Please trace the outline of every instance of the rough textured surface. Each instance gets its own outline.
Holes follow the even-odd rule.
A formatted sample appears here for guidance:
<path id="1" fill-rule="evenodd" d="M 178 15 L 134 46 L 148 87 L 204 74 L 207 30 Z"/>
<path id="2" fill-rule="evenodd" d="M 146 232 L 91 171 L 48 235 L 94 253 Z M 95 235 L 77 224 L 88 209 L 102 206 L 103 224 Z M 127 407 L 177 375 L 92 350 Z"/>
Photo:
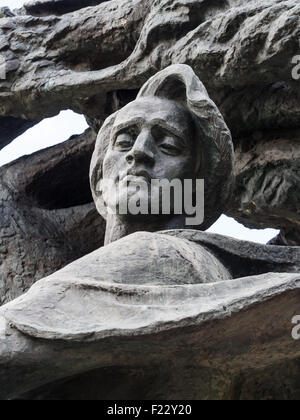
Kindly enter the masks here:
<path id="1" fill-rule="evenodd" d="M 220 108 L 232 133 L 236 147 L 237 186 L 233 201 L 229 203 L 227 213 L 249 227 L 261 228 L 272 227 L 280 229 L 282 233 L 276 240 L 277 245 L 299 245 L 299 132 L 300 126 L 299 83 L 292 79 L 292 58 L 299 53 L 299 5 L 297 0 L 264 0 L 260 2 L 245 0 L 216 1 L 182 0 L 175 2 L 171 0 L 125 0 L 105 1 L 84 0 L 78 1 L 46 0 L 28 3 L 23 9 L 12 12 L 7 8 L 0 8 L 0 55 L 6 59 L 7 80 L 0 80 L 0 147 L 3 147 L 28 128 L 44 118 L 58 114 L 60 110 L 70 108 L 85 115 L 91 126 L 97 131 L 107 116 L 134 99 L 143 83 L 158 71 L 173 63 L 189 63 L 208 89 L 211 96 Z M 6 266 L 7 254 L 1 262 L 2 271 L 12 280 L 17 272 L 16 283 L 22 281 L 26 290 L 26 272 L 33 272 L 25 261 L 17 270 L 10 268 L 18 265 L 13 250 L 10 265 Z M 53 198 L 43 183 L 43 166 L 38 187 L 43 187 L 38 200 L 47 201 L 47 195 Z M 52 231 L 63 231 L 63 219 L 52 218 Z M 88 159 L 90 151 L 87 146 L 86 156 L 82 158 L 80 173 L 88 170 Z M 28 256 L 28 260 L 35 260 L 36 256 L 26 247 L 14 246 Z M 51 264 L 54 270 L 61 267 L 61 260 L 54 258 Z M 23 165 L 21 160 L 13 164 L 17 174 Z M 90 193 L 81 189 L 80 196 L 85 201 Z M 8 193 L 4 182 L 1 187 L 3 197 Z M 70 180 L 66 177 L 65 192 L 70 188 Z M 60 203 L 47 203 L 47 210 Z M 94 211 L 94 224 L 100 224 Z M 47 275 L 49 270 L 41 270 L 41 276 Z M 89 228 L 83 235 L 89 236 Z M 75 150 L 74 161 L 78 163 Z M 15 199 L 9 200 L 11 207 Z M 24 194 L 16 191 L 17 196 Z"/>
<path id="2" fill-rule="evenodd" d="M 257 292 L 256 287 L 260 285 L 260 275 L 269 273 L 264 279 L 266 288 L 275 287 L 276 281 L 272 279 L 281 272 L 289 278 L 286 273 L 300 273 L 300 252 L 298 248 L 267 247 L 190 230 L 173 230 L 159 233 L 137 232 L 102 248 L 76 261 L 33 286 L 25 296 L 3 307 L 3 313 L 7 319 L 21 331 L 37 338 L 77 341 L 85 340 L 94 341 L 111 331 L 113 335 L 118 331 L 130 329 L 134 335 L 142 334 L 143 329 L 162 320 L 167 322 L 173 319 L 189 318 L 195 311 L 201 314 L 215 304 L 227 306 L 227 299 L 234 301 L 250 293 Z M 247 280 L 247 275 L 257 275 L 256 279 Z M 139 303 L 136 307 L 126 308 L 132 304 Z"/>
<path id="3" fill-rule="evenodd" d="M 280 362 L 265 369 L 253 368 L 232 377 L 229 372 L 223 370 L 204 367 L 174 366 L 169 361 L 163 365 L 155 365 L 155 371 L 152 366 L 142 367 L 108 367 L 100 369 L 46 386 L 33 392 L 23 395 L 23 399 L 54 400 L 115 400 L 145 400 L 149 399 L 162 400 L 197 400 L 201 397 L 205 400 L 211 399 L 234 400 L 299 400 L 300 396 L 299 377 L 299 359 L 295 359 L 284 363 Z M 181 388 L 178 384 L 184 384 Z M 97 383 L 97 387 L 92 386 Z"/>
<path id="4" fill-rule="evenodd" d="M 32 123 L 26 121 L 37 121 L 56 114 L 62 109 L 69 108 L 85 114 L 93 127 L 98 131 L 106 116 L 133 99 L 144 82 L 159 70 L 173 63 L 189 63 L 208 89 L 210 94 L 221 110 L 233 134 L 237 149 L 236 155 L 238 182 L 234 201 L 229 204 L 228 214 L 250 227 L 276 227 L 285 232 L 299 230 L 299 140 L 298 131 L 300 127 L 299 83 L 292 79 L 292 58 L 299 53 L 300 8 L 297 0 L 232 0 L 228 1 L 170 0 L 124 0 L 108 1 L 84 0 L 78 1 L 47 0 L 28 3 L 23 10 L 12 13 L 7 9 L 1 9 L 0 32 L 0 53 L 7 59 L 7 79 L 0 81 L 1 123 L 11 131 L 0 140 L 3 146 Z M 294 245 L 299 233 L 290 240 L 290 234 L 277 243 Z"/>
<path id="5" fill-rule="evenodd" d="M 0 399 L 31 398 L 96 399 L 119 398 L 166 399 L 179 398 L 206 399 L 254 398 L 256 394 L 247 371 L 263 371 L 262 387 L 267 386 L 274 373 L 270 367 L 282 363 L 282 370 L 277 379 L 287 380 L 284 362 L 296 362 L 300 356 L 300 351 L 292 337 L 292 319 L 298 310 L 300 286 L 299 271 L 300 251 L 298 247 L 269 247 L 185 229 L 155 233 L 138 232 L 97 250 L 33 285 L 27 293 L 0 308 Z M 156 367 L 153 381 L 146 383 L 150 368 Z M 111 388 L 118 375 L 122 375 L 117 390 Z M 88 373 L 93 380 L 89 386 L 82 386 Z M 175 364 L 177 374 L 172 374 L 167 359 Z M 271 388 L 271 397 L 281 392 L 281 388 Z M 131 372 L 131 380 L 123 380 L 125 372 Z M 189 384 L 177 380 L 180 372 Z M 111 376 L 104 389 L 103 377 Z M 166 383 L 157 390 L 156 385 L 167 379 Z M 289 380 L 299 384 L 298 379 L 293 375 Z M 297 387 L 289 396 L 291 400 L 297 393 Z M 255 391 L 262 398 L 266 395 L 262 392 Z M 135 391 L 140 383 L 142 390 Z"/>
<path id="6" fill-rule="evenodd" d="M 13 140 L 17 137 L 22 134 L 28 129 L 35 125 L 37 122 L 25 120 L 19 118 L 9 117 L 0 117 L 0 124 L 1 128 L 0 139 L 0 147 L 1 149 L 7 145 Z"/>
<path id="7" fill-rule="evenodd" d="M 228 213 L 249 227 L 263 227 L 267 226 L 282 229 L 288 232 L 293 231 L 293 236 L 288 234 L 282 244 L 299 245 L 299 241 L 295 238 L 299 237 L 300 215 L 300 193 L 299 189 L 300 181 L 300 130 L 273 130 L 263 135 L 258 133 L 246 138 L 244 143 L 239 143 L 236 147 L 236 170 L 237 178 L 236 193 Z"/>
<path id="8" fill-rule="evenodd" d="M 0 149 L 43 118 L 58 114 L 60 110 L 70 108 L 85 115 L 91 127 L 97 132 L 105 118 L 134 99 L 147 79 L 171 64 L 189 64 L 207 87 L 210 95 L 221 110 L 234 138 L 237 181 L 234 197 L 226 212 L 249 227 L 275 227 L 282 231 L 272 243 L 283 247 L 265 247 L 204 234 L 179 231 L 156 236 L 148 253 L 149 234 L 139 233 L 127 248 L 117 242 L 106 249 L 101 249 L 35 285 L 29 293 L 0 309 L 0 398 L 73 399 L 190 399 L 299 399 L 299 343 L 291 339 L 292 317 L 299 313 L 299 247 L 287 247 L 300 244 L 299 213 L 300 122 L 299 83 L 292 79 L 292 57 L 299 54 L 300 8 L 298 0 L 153 0 L 67 0 L 41 0 L 29 3 L 21 10 L 0 9 L 0 55 L 6 59 L 6 80 L 0 80 Z M 104 223 L 96 214 L 88 184 L 88 167 L 95 140 L 95 132 L 90 131 L 64 144 L 17 161 L 0 170 L 0 305 L 23 293 L 32 283 L 101 246 L 104 234 Z M 99 260 L 111 263 L 99 270 Z"/>
<path id="9" fill-rule="evenodd" d="M 300 237 L 300 233 L 299 230 L 293 229 L 289 230 L 282 230 L 278 236 L 269 242 L 269 244 L 282 246 L 282 245 L 286 246 L 290 245 L 291 246 L 299 246 Z"/>
<path id="10" fill-rule="evenodd" d="M 0 55 L 6 59 L 6 80 L 0 80 L 0 149 L 41 119 L 58 114 L 60 110 L 70 108 L 85 115 L 91 127 L 97 132 L 106 117 L 133 100 L 146 80 L 170 64 L 189 64 L 204 83 L 232 131 L 236 150 L 237 185 L 233 200 L 228 205 L 227 213 L 249 227 L 274 227 L 282 230 L 274 245 L 300 245 L 299 212 L 300 205 L 299 180 L 299 131 L 300 127 L 299 82 L 292 79 L 292 57 L 299 54 L 300 8 L 298 0 L 218 0 L 153 0 L 77 1 L 49 0 L 30 3 L 21 10 L 0 9 Z M 197 237 L 196 243 L 213 252 L 212 264 L 220 275 L 236 278 L 251 275 L 256 277 L 210 284 L 181 286 L 171 275 L 173 302 L 166 303 L 164 295 L 154 297 L 163 301 L 163 311 L 157 306 L 148 311 L 149 331 L 143 323 L 144 335 L 132 337 L 132 332 L 115 331 L 107 333 L 108 321 L 120 328 L 121 322 L 118 310 L 101 325 L 102 312 L 94 325 L 87 317 L 88 326 L 101 331 L 97 342 L 91 342 L 96 335 L 86 337 L 84 342 L 69 342 L 85 322 L 84 316 L 95 313 L 94 305 L 88 314 L 83 307 L 79 324 L 67 317 L 66 326 L 75 328 L 62 341 L 26 337 L 15 328 L 39 337 L 39 331 L 51 327 L 52 339 L 58 331 L 51 316 L 43 318 L 42 325 L 31 325 L 26 318 L 26 295 L 19 312 L 2 307 L 12 327 L 1 316 L 0 339 L 1 399 L 14 397 L 50 383 L 54 383 L 29 395 L 33 398 L 140 398 L 299 399 L 299 344 L 291 339 L 291 319 L 299 310 L 299 274 L 262 274 L 268 271 L 299 271 L 299 248 L 260 248 L 222 243 L 220 239 Z M 18 161 L 1 169 L 0 214 L 0 303 L 6 302 L 24 292 L 34 282 L 99 247 L 103 243 L 104 223 L 97 215 L 89 192 L 87 176 L 95 135 L 90 132 L 61 146 Z M 137 318 L 121 317 L 136 327 L 142 311 L 135 311 L 141 302 L 148 305 L 156 285 L 112 287 L 107 294 L 107 287 L 87 281 L 83 288 L 68 290 L 66 297 L 98 296 L 120 309 L 122 298 L 129 306 L 137 300 L 130 315 L 137 313 Z M 173 321 L 176 313 L 181 313 L 183 296 L 190 298 L 190 318 Z M 29 296 L 31 314 L 41 301 L 35 299 L 34 292 L 40 288 L 39 283 Z M 181 266 L 199 275 L 198 267 L 183 259 Z M 46 302 L 47 310 L 55 297 L 59 300 L 63 297 L 54 293 Z M 198 245 L 187 245 L 189 258 Z M 24 367 L 24 375 L 20 375 L 20 365 Z M 58 291 L 66 285 L 56 285 Z M 98 385 L 89 388 L 87 382 Z"/>
<path id="11" fill-rule="evenodd" d="M 1 231 L 0 246 L 0 305 L 18 296 L 27 290 L 33 282 L 55 271 L 59 268 L 80 257 L 100 246 L 103 242 L 105 225 L 97 215 L 95 208 L 91 202 L 88 174 L 85 169 L 89 162 L 82 163 L 91 155 L 94 145 L 95 135 L 90 130 L 82 136 L 74 137 L 67 142 L 50 149 L 39 152 L 32 156 L 23 158 L 0 169 L 1 186 L 0 199 L 0 227 Z"/>
<path id="12" fill-rule="evenodd" d="M 299 247 L 262 247 L 181 231 L 167 237 L 140 233 L 127 245 L 119 242 L 95 252 L 34 286 L 28 294 L 0 309 L 0 398 L 14 398 L 32 390 L 35 398 L 57 396 L 64 392 L 64 397 L 136 397 L 136 389 L 140 389 L 140 398 L 275 398 L 279 395 L 291 400 L 299 394 L 299 379 L 295 367 L 300 358 L 299 346 L 291 337 L 291 319 L 299 310 Z M 292 77 L 292 57 L 299 53 L 300 7 L 296 0 L 230 1 L 194 0 L 121 0 L 91 3 L 58 0 L 37 2 L 12 13 L 7 8 L 0 11 L 0 52 L 6 61 L 7 78 L 0 81 L 1 147 L 39 120 L 70 108 L 85 115 L 96 132 L 106 117 L 132 100 L 149 77 L 171 64 L 189 64 L 207 87 L 233 133 L 236 150 L 237 187 L 227 212 L 248 226 L 281 228 L 276 244 L 299 244 L 299 85 Z M 5 302 L 25 290 L 31 283 L 101 245 L 103 234 L 101 220 L 96 218 L 85 176 L 94 137 L 89 133 L 60 147 L 20 161 L 3 169 L 1 175 L 3 254 L 2 264 L 3 294 Z M 127 386 L 121 381 L 118 393 L 110 393 L 116 374 L 134 374 Z M 81 389 L 88 371 L 97 387 Z M 144 387 L 143 376 L 151 379 L 150 368 L 156 373 L 154 386 Z M 180 375 L 189 383 L 182 390 Z M 103 390 L 103 378 L 112 377 Z"/>
<path id="13" fill-rule="evenodd" d="M 105 121 L 99 133 L 91 163 L 90 177 L 93 196 L 98 212 L 107 220 L 105 244 L 134 232 L 144 230 L 155 232 L 159 230 L 187 228 L 206 230 L 219 219 L 232 195 L 235 180 L 234 171 L 234 152 L 231 134 L 221 114 L 202 83 L 189 66 L 177 64 L 160 71 L 143 85 L 137 98 L 121 110 L 116 112 Z M 174 193 L 175 198 L 170 200 L 171 195 L 165 191 L 154 195 L 151 180 L 166 181 L 180 180 L 180 189 Z M 118 205 L 127 208 L 133 199 L 146 209 L 139 217 L 132 218 L 132 214 L 119 214 Z M 186 212 L 188 201 L 186 196 L 188 192 L 183 183 L 187 180 L 192 180 L 195 191 L 189 190 L 190 205 L 199 211 Z M 202 195 L 195 181 L 204 179 L 204 190 Z M 172 209 L 169 214 L 163 213 L 163 208 L 168 200 Z M 150 211 L 154 202 L 159 202 L 157 214 Z M 144 187 L 140 185 L 138 193 L 133 185 L 140 182 L 144 182 Z M 180 202 L 180 212 L 175 212 L 175 201 Z M 117 211 L 110 211 L 114 206 Z"/>
<path id="14" fill-rule="evenodd" d="M 206 399 L 269 398 L 284 397 L 292 399 L 298 395 L 299 381 L 294 372 L 289 376 L 290 369 L 286 371 L 286 365 L 296 364 L 300 357 L 299 344 L 291 338 L 292 327 L 291 320 L 298 310 L 300 280 L 297 274 L 272 274 L 202 285 L 155 286 L 109 285 L 87 277 L 80 287 L 61 273 L 61 283 L 51 279 L 38 282 L 29 293 L 0 309 L 0 398 L 15 398 L 32 390 L 29 398 L 41 398 L 86 399 L 94 398 L 99 399 L 115 398 L 142 399 Z M 61 307 L 67 316 L 68 325 L 53 324 L 51 333 L 43 331 L 44 326 L 55 319 L 49 307 L 61 300 L 63 287 L 68 296 Z M 77 337 L 70 336 L 67 331 L 72 323 L 70 316 L 76 294 L 82 305 L 82 298 L 86 297 L 89 304 L 72 326 L 77 332 Z M 87 321 L 96 334 L 78 336 L 78 320 L 83 323 Z M 253 386 L 255 375 L 249 377 L 249 371 L 257 374 L 261 371 L 260 381 L 262 392 Z M 106 305 L 111 313 L 99 312 L 95 320 L 97 300 Z M 291 388 L 282 393 L 286 381 L 295 384 L 295 388 Z M 41 308 L 48 316 L 33 319 L 33 313 L 41 313 Z M 275 388 L 268 388 L 273 377 L 277 377 Z M 87 376 L 93 379 L 88 386 L 83 387 Z M 274 371 L 274 366 L 281 366 L 281 370 Z M 126 372 L 131 373 L 130 379 L 126 378 Z M 103 378 L 109 378 L 104 387 Z M 118 387 L 113 386 L 118 377 Z M 152 376 L 149 369 L 156 372 Z"/>

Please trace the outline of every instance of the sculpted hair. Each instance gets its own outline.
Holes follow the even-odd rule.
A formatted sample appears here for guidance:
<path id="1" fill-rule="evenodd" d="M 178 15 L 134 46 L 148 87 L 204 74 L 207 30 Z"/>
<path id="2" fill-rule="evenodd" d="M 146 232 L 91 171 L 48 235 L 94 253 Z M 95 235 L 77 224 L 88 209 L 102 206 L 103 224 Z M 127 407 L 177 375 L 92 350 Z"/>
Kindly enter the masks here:
<path id="1" fill-rule="evenodd" d="M 146 82 L 138 94 L 137 99 L 147 97 L 159 97 L 178 102 L 190 111 L 195 122 L 196 130 L 195 139 L 197 146 L 195 152 L 200 154 L 201 164 L 196 178 L 205 179 L 205 219 L 203 225 L 196 227 L 200 230 L 206 230 L 219 218 L 224 211 L 233 191 L 234 181 L 234 152 L 231 134 L 220 112 L 215 104 L 210 98 L 204 86 L 191 68 L 186 65 L 179 64 L 171 66 L 158 73 Z M 98 184 L 102 177 L 102 167 L 104 158 L 110 143 L 111 133 L 118 111 L 106 120 L 98 135 L 94 152 L 91 163 L 90 176 L 91 187 L 95 203 L 100 214 L 106 219 L 106 208 Z"/>

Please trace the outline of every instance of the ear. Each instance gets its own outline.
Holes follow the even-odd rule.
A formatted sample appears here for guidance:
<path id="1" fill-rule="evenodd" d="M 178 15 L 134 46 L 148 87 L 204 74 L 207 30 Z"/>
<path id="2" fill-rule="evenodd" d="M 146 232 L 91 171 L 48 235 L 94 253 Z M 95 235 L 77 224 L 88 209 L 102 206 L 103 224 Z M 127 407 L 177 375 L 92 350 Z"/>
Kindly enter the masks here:
<path id="1" fill-rule="evenodd" d="M 106 205 L 103 200 L 103 196 L 101 186 L 98 190 L 98 184 L 102 177 L 103 173 L 103 162 L 110 142 L 113 125 L 115 121 L 118 112 L 117 112 L 107 118 L 107 119 L 100 130 L 96 141 L 95 148 L 92 158 L 90 168 L 90 184 L 93 197 L 95 203 L 98 211 L 105 220 L 107 216 Z"/>

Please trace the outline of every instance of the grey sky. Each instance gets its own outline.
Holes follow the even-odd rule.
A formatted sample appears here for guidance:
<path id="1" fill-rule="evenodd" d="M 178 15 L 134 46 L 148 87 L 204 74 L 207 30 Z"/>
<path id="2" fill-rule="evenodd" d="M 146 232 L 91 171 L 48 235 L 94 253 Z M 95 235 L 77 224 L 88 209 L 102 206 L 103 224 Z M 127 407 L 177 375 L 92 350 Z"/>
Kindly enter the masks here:
<path id="1" fill-rule="evenodd" d="M 0 166 L 10 162 L 24 155 L 33 153 L 39 150 L 62 142 L 66 140 L 71 136 L 75 134 L 81 134 L 88 126 L 83 115 L 76 114 L 71 111 L 62 111 L 57 117 L 46 119 L 26 132 L 0 151 Z"/>

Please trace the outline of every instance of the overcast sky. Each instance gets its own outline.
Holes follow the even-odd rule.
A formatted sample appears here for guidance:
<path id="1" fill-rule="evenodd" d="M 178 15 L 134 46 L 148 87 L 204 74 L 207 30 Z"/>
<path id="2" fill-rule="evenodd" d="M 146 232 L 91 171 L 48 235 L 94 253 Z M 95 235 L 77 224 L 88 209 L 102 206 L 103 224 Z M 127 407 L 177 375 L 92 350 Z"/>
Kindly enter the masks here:
<path id="1" fill-rule="evenodd" d="M 66 140 L 72 135 L 82 133 L 87 127 L 84 117 L 69 111 L 62 111 L 59 116 L 50 119 L 46 119 L 36 126 L 29 130 L 5 148 L 0 151 L 0 166 L 12 161 L 26 154 L 30 154 L 38 150 L 57 144 Z M 241 239 L 255 242 L 266 243 L 275 236 L 278 232 L 272 229 L 260 230 L 250 230 L 241 225 L 234 220 L 223 215 L 219 220 L 209 231 Z M 0 7 L 7 6 L 12 9 L 20 7 L 27 1 L 21 0 L 0 0 Z"/>

